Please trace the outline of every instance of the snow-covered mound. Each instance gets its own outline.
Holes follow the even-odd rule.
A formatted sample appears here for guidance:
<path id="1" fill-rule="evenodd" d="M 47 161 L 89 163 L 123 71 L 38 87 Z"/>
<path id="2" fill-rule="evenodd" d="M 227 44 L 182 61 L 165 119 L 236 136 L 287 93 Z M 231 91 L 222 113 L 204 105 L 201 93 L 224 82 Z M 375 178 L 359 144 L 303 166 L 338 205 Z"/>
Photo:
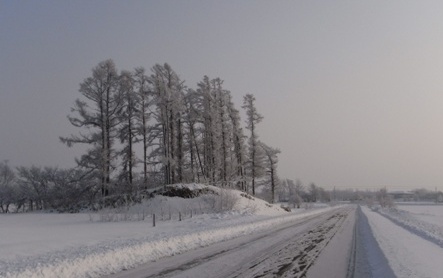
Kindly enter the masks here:
<path id="1" fill-rule="evenodd" d="M 266 230 L 281 224 L 310 215 L 320 214 L 332 208 L 328 208 L 307 210 L 303 209 L 289 213 L 277 206 L 235 190 L 224 189 L 203 185 L 193 184 L 191 185 L 175 185 L 174 188 L 187 188 L 193 191 L 208 188 L 212 193 L 207 192 L 194 198 L 167 197 L 157 195 L 144 204 L 127 208 L 127 211 L 139 211 L 144 208 L 142 221 L 120 221 L 124 220 L 135 220 L 130 218 L 108 218 L 113 221 L 96 221 L 105 213 L 61 214 L 0 214 L 0 234 L 5 235 L 0 238 L 0 277 L 96 277 L 116 272 L 163 257 L 172 255 L 233 238 Z M 163 215 L 158 214 L 155 228 L 151 214 L 155 211 L 164 211 Z M 208 214 L 202 207 L 208 204 L 213 205 L 214 211 Z M 173 211 L 175 207 L 182 210 L 181 221 Z M 226 204 L 233 205 L 232 210 L 221 210 Z M 192 213 L 185 213 L 186 207 Z M 108 211 L 109 216 L 116 212 Z M 129 212 L 121 212 L 122 215 Z"/>
<path id="2" fill-rule="evenodd" d="M 192 184 L 179 184 L 169 185 L 165 187 L 157 188 L 149 193 L 151 197 L 155 196 L 156 200 L 150 200 L 150 203 L 157 201 L 163 204 L 156 207 L 166 207 L 177 213 L 180 211 L 182 214 L 188 211 L 192 210 L 203 213 L 207 213 L 222 212 L 234 214 L 273 215 L 278 215 L 286 212 L 279 205 L 271 204 L 259 198 L 254 197 L 248 194 L 238 190 L 227 188 L 222 188 L 209 185 L 190 183 Z M 170 198 L 163 198 L 165 197 L 172 197 Z"/>
<path id="3" fill-rule="evenodd" d="M 246 213 L 254 214 L 259 215 L 269 215 L 267 216 L 283 214 L 287 212 L 278 205 L 272 204 L 259 198 L 256 198 L 246 193 L 237 190 L 229 189 L 224 189 L 217 187 L 211 186 L 207 186 L 212 190 L 216 192 L 222 197 L 224 195 L 234 199 L 235 203 L 232 209 L 233 212 Z"/>

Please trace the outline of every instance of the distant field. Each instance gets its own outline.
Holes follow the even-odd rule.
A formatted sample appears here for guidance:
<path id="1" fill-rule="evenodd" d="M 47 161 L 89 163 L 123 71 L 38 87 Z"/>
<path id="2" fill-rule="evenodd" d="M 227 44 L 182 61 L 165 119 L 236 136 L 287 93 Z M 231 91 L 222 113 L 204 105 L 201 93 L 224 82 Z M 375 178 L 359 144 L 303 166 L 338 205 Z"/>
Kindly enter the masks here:
<path id="1" fill-rule="evenodd" d="M 416 205 L 408 204 L 406 205 L 398 205 L 397 207 L 402 210 L 409 212 L 411 215 L 420 220 L 440 227 L 443 229 L 443 205 Z"/>

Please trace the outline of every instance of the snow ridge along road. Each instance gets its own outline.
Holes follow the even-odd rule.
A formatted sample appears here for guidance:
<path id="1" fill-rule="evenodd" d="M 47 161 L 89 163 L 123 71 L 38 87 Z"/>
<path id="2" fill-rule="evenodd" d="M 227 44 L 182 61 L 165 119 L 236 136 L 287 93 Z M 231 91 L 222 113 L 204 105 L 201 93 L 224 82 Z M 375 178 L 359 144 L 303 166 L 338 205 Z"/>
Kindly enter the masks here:
<path id="1" fill-rule="evenodd" d="M 286 225 L 263 232 L 212 245 L 208 247 L 195 250 L 176 256 L 161 259 L 155 262 L 148 263 L 137 268 L 119 273 L 110 277 L 192 277 L 196 278 L 203 277 L 304 277 L 319 255 L 328 244 L 349 216 L 355 214 L 355 207 L 349 206 L 334 209 L 323 214 L 292 221 Z M 343 260 L 348 261 L 347 256 Z"/>
<path id="2" fill-rule="evenodd" d="M 427 240 L 443 248 L 443 232 L 441 228 L 436 225 L 422 221 L 413 217 L 408 213 L 399 209 L 387 209 L 385 210 L 373 210 L 376 212 L 390 220 L 395 224 L 422 238 Z"/>
<path id="3" fill-rule="evenodd" d="M 366 230 L 370 230 L 372 235 L 375 239 L 382 252 L 386 258 L 392 271 L 395 275 L 394 277 L 410 278 L 427 277 L 442 277 L 443 269 L 443 265 L 440 258 L 443 258 L 443 249 L 439 245 L 432 241 L 411 231 L 410 229 L 406 229 L 404 225 L 399 225 L 383 215 L 372 210 L 366 207 L 362 207 L 362 212 L 367 218 L 369 226 Z M 371 276 L 374 277 L 389 277 L 387 276 Z"/>

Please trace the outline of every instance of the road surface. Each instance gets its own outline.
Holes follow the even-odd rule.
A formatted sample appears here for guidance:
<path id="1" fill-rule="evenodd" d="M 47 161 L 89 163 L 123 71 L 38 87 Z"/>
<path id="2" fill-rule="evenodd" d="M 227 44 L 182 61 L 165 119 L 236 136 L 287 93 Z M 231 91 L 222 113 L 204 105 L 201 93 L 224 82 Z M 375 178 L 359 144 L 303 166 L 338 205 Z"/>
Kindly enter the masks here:
<path id="1" fill-rule="evenodd" d="M 156 261 L 145 264 L 134 269 L 127 270 L 108 277 L 112 278 L 135 277 L 190 277 L 194 278 L 203 277 L 320 277 L 351 277 L 354 272 L 351 257 L 355 255 L 353 241 L 356 211 L 355 205 L 337 208 L 318 216 L 304 218 L 275 228 L 265 232 L 238 238 Z"/>

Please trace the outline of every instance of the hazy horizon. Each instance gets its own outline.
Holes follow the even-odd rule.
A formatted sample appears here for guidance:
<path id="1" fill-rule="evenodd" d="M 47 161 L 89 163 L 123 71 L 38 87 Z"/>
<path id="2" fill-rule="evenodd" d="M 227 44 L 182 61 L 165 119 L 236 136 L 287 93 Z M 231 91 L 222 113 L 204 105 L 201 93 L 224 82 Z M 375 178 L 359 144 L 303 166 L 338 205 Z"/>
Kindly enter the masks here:
<path id="1" fill-rule="evenodd" d="M 7 160 L 14 166 L 25 165 L 71 167 L 75 165 L 74 158 L 81 155 L 80 148 L 68 148 L 59 142 L 58 137 L 79 133 L 79 129 L 72 127 L 66 117 L 76 98 L 81 98 L 78 85 L 91 74 L 91 69 L 104 59 L 113 59 L 119 70 L 131 70 L 142 65 L 149 72 L 154 64 L 167 62 L 192 89 L 206 75 L 223 79 L 225 88 L 231 91 L 237 108 L 241 108 L 243 96 L 248 93 L 256 95 L 258 111 L 265 117 L 258 127 L 260 139 L 269 145 L 280 149 L 278 172 L 281 178 L 299 179 L 306 185 L 312 182 L 323 187 L 374 189 L 385 187 L 392 189 L 424 188 L 443 190 L 443 77 L 443 1 L 433 1 L 200 1 L 16 1 L 2 0 L 0 4 L 0 96 L 0 161 Z"/>

